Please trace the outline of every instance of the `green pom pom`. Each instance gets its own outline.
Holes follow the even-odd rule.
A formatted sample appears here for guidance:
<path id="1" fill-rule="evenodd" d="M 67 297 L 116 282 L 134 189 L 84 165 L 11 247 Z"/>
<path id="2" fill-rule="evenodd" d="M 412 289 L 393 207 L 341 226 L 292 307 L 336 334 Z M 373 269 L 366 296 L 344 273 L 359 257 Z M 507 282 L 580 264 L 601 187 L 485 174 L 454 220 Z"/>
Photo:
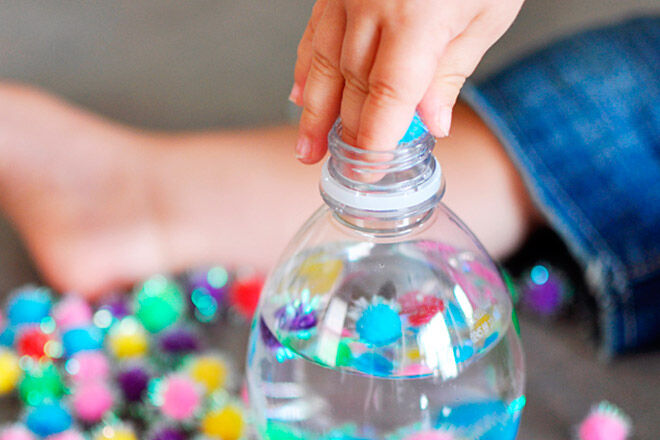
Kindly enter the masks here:
<path id="1" fill-rule="evenodd" d="M 65 393 L 65 387 L 61 376 L 55 365 L 49 363 L 45 364 L 36 364 L 28 367 L 26 372 L 19 386 L 19 395 L 26 405 L 33 406 L 39 405 L 45 402 L 51 402 L 60 399 Z"/>
<path id="2" fill-rule="evenodd" d="M 336 360 L 336 366 L 350 366 L 352 359 L 352 353 L 349 346 L 347 342 L 342 340 L 338 345 Z"/>
<path id="3" fill-rule="evenodd" d="M 174 281 L 163 276 L 155 276 L 146 281 L 136 293 L 135 308 L 137 318 L 150 333 L 157 333 L 168 328 L 177 322 L 184 314 L 186 310 L 186 305 L 183 292 L 180 286 Z"/>

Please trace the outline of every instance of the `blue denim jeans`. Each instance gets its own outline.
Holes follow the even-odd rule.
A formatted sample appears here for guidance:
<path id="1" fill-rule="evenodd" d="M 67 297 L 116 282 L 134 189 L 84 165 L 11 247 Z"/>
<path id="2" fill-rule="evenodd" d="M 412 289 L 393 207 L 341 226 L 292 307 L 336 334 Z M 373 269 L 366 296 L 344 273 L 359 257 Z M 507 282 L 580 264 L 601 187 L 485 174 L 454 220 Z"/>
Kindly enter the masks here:
<path id="1" fill-rule="evenodd" d="M 584 267 L 588 284 L 592 287 L 597 299 L 603 351 L 609 355 L 660 344 L 660 17 L 646 17 L 583 33 L 559 42 L 511 65 L 480 84 L 467 84 L 461 96 L 483 119 L 499 138 L 518 169 L 536 205 Z"/>

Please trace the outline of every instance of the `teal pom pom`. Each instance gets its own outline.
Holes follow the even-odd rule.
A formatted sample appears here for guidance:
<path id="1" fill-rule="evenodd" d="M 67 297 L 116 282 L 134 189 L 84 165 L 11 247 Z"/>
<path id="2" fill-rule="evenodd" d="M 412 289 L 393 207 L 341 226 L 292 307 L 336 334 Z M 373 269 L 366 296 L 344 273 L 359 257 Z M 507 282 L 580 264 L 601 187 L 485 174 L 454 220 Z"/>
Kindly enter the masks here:
<path id="1" fill-rule="evenodd" d="M 9 302 L 7 310 L 7 316 L 10 324 L 14 326 L 23 324 L 38 323 L 49 315 L 52 304 L 51 296 L 48 289 L 32 287 L 26 287 L 20 289 Z"/>
<path id="2" fill-rule="evenodd" d="M 427 128 L 417 113 L 415 113 L 412 121 L 407 131 L 403 137 L 399 142 L 399 144 L 410 142 L 428 133 L 428 129 Z"/>
<path id="3" fill-rule="evenodd" d="M 391 361 L 381 355 L 370 352 L 366 352 L 353 360 L 352 367 L 361 372 L 371 375 L 384 377 L 390 375 L 394 367 Z"/>
<path id="4" fill-rule="evenodd" d="M 87 326 L 85 327 L 73 328 L 63 333 L 62 338 L 62 343 L 66 354 L 69 358 L 79 352 L 94 350 L 100 350 L 103 346 L 103 334 L 96 326 Z"/>
<path id="5" fill-rule="evenodd" d="M 72 424 L 72 418 L 67 410 L 57 403 L 46 403 L 33 408 L 27 415 L 26 424 L 29 429 L 38 436 L 45 437 L 62 432 L 70 428 Z"/>
<path id="6" fill-rule="evenodd" d="M 356 329 L 362 342 L 379 347 L 390 344 L 398 340 L 402 335 L 402 324 L 401 319 L 397 311 L 387 304 L 383 303 L 370 305 L 366 308 L 359 319 L 356 324 Z"/>

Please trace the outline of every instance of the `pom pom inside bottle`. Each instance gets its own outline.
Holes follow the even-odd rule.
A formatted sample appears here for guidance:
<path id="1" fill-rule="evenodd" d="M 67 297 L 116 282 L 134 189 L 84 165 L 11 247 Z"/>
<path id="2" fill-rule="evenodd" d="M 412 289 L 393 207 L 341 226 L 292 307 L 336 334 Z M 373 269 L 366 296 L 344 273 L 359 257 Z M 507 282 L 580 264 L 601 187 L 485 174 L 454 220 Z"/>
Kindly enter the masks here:
<path id="1" fill-rule="evenodd" d="M 252 413 L 258 434 L 261 439 L 456 439 L 513 440 L 517 434 L 520 411 L 524 405 L 523 387 L 524 365 L 519 340 L 512 322 L 512 304 L 499 272 L 479 243 L 455 215 L 439 202 L 440 187 L 429 200 L 417 199 L 414 205 L 388 210 L 371 203 L 368 209 L 351 202 L 350 196 L 339 200 L 322 188 L 327 205 L 318 210 L 299 232 L 266 283 L 253 326 L 248 354 L 248 380 Z M 378 166 L 379 181 L 347 179 L 339 183 L 363 194 L 388 197 L 394 192 L 408 191 L 406 184 L 424 174 L 428 180 L 435 171 L 426 169 L 437 165 L 430 154 L 432 138 L 423 136 L 401 146 Z M 333 157 L 328 167 L 343 176 L 355 176 L 354 164 L 365 163 L 338 150 L 338 126 L 329 137 Z M 407 204 L 403 197 L 393 203 Z M 400 164 L 406 155 L 406 167 Z M 421 183 L 417 179 L 411 191 Z"/>

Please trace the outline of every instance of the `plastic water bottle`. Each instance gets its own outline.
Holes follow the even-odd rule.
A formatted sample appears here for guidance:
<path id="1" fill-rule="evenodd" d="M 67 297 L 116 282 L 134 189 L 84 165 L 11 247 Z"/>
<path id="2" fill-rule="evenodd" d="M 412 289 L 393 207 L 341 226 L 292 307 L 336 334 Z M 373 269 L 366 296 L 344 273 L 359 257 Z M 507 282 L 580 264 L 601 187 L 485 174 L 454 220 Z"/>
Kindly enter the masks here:
<path id="1" fill-rule="evenodd" d="M 435 141 L 417 117 L 396 150 L 387 152 L 364 151 L 341 142 L 341 123 L 336 123 L 328 137 L 331 156 L 322 169 L 321 191 L 325 204 L 299 230 L 266 283 L 252 329 L 248 354 L 248 379 L 251 410 L 258 439 L 296 439 L 513 440 L 516 436 L 523 403 L 524 366 L 519 338 L 512 322 L 512 306 L 506 286 L 488 254 L 466 226 L 440 201 L 445 186 L 440 167 L 431 152 Z"/>

